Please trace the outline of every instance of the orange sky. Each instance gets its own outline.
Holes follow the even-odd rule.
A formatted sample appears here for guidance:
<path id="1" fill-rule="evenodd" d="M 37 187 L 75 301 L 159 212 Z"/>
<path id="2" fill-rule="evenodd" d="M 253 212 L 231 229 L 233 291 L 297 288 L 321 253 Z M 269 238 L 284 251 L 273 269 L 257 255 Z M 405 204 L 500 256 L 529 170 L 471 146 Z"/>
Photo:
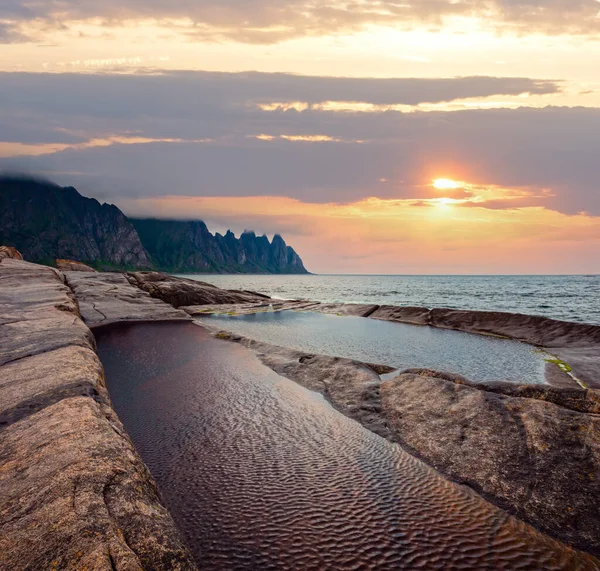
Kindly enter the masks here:
<path id="1" fill-rule="evenodd" d="M 284 0 L 127 0 L 44 2 L 6 0 L 0 12 L 0 169 L 38 174 L 119 206 L 131 215 L 205 219 L 212 231 L 253 229 L 258 233 L 281 233 L 314 272 L 385 273 L 600 273 L 600 203 L 597 158 L 600 154 L 600 3 L 596 0 L 561 1 L 533 0 L 367 0 L 359 2 Z"/>
<path id="2" fill-rule="evenodd" d="M 397 273 L 420 274 L 455 273 L 497 273 L 499 267 L 506 273 L 580 273 L 600 270 L 597 253 L 600 249 L 600 218 L 581 214 L 568 216 L 542 207 L 487 209 L 484 202 L 467 202 L 445 197 L 447 193 L 440 191 L 440 197 L 424 201 L 369 198 L 349 204 L 327 204 L 306 203 L 282 197 L 245 197 L 234 200 L 216 197 L 199 198 L 173 196 L 125 201 L 122 205 L 125 211 L 144 216 L 159 212 L 164 216 L 177 218 L 202 217 L 218 229 L 230 226 L 256 228 L 258 222 L 269 225 L 268 217 L 272 217 L 297 250 L 303 254 L 306 265 L 314 271 L 334 273 Z M 498 191 L 490 194 L 519 195 L 514 191 Z"/>

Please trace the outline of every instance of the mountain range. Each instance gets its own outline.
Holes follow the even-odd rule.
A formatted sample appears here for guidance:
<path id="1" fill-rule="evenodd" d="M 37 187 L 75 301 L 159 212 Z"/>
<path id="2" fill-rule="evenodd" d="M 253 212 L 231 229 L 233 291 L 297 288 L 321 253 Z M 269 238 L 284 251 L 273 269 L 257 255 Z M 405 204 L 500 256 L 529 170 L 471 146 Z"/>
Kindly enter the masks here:
<path id="1" fill-rule="evenodd" d="M 203 221 L 188 221 L 128 218 L 114 205 L 102 204 L 95 199 L 84 197 L 74 187 L 62 187 L 47 181 L 18 176 L 0 176 L 0 244 L 16 247 L 27 260 L 53 266 L 57 258 L 78 260 L 101 270 L 158 269 L 169 272 L 302 274 L 307 272 L 301 259 L 291 246 L 287 246 L 281 235 L 275 235 L 271 242 L 265 235 L 259 237 L 252 231 L 245 231 L 238 239 L 230 230 L 224 235 L 211 233 Z"/>

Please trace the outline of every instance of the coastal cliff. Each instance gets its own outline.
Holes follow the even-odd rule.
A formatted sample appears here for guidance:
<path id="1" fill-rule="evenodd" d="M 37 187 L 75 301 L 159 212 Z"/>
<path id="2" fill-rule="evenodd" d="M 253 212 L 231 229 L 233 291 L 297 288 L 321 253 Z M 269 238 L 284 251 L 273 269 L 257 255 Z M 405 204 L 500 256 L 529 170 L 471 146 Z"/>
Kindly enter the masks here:
<path id="1" fill-rule="evenodd" d="M 64 188 L 45 181 L 4 176 L 0 178 L 0 243 L 9 244 L 18 249 L 28 261 L 54 266 L 56 258 L 77 260 L 101 268 L 148 268 L 152 265 L 133 225 L 115 205 L 101 204 L 96 200 L 84 197 L 71 187 Z"/>
<path id="2" fill-rule="evenodd" d="M 94 268 L 108 271 L 156 269 L 176 273 L 245 273 L 308 274 L 301 259 L 292 247 L 287 245 L 280 235 L 275 235 L 272 241 L 247 230 L 238 238 L 229 230 L 224 236 L 211 234 L 204 222 L 148 219 L 129 219 L 114 205 L 99 203 L 96 199 L 84 197 L 73 187 L 62 187 L 46 181 L 14 176 L 0 176 L 0 244 L 9 244 L 19 250 L 28 261 L 54 266 L 56 259 L 81 262 Z"/>
<path id="3" fill-rule="evenodd" d="M 308 273 L 298 255 L 292 247 L 288 246 L 280 235 L 275 235 L 271 243 L 266 236 L 257 236 L 253 231 L 245 231 L 238 240 L 230 230 L 224 235 L 210 233 L 205 223 L 201 221 L 178 221 L 132 218 L 131 220 L 156 267 L 170 272 L 253 273 L 294 274 L 303 274 Z"/>

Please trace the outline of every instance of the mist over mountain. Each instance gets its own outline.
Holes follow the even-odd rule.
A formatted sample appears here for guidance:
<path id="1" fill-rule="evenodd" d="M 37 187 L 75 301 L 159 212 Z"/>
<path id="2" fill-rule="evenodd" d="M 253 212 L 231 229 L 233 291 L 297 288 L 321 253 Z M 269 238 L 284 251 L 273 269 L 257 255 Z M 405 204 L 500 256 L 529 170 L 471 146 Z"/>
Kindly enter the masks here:
<path id="1" fill-rule="evenodd" d="M 307 273 L 302 261 L 295 251 L 277 234 L 270 243 L 266 236 L 256 236 L 255 232 L 245 231 L 238 239 L 230 230 L 224 236 L 211 234 L 204 222 L 148 219 L 129 219 L 115 206 L 84 197 L 74 187 L 61 187 L 48 181 L 19 176 L 0 176 L 0 244 L 15 246 L 28 261 L 53 265 L 57 258 L 75 259 L 101 269 L 147 269 L 154 268 L 172 272 L 257 273 Z"/>

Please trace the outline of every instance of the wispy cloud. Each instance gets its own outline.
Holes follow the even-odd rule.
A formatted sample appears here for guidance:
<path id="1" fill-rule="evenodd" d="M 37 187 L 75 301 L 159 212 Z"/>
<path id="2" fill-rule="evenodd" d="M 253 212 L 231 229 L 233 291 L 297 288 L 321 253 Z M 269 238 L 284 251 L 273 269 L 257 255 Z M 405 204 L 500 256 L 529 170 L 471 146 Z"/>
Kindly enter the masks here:
<path id="1" fill-rule="evenodd" d="M 597 34 L 600 29 L 597 0 L 436 0 L 409 0 L 399 3 L 394 0 L 368 0 L 361 2 L 342 2 L 338 0 L 241 0 L 224 2 L 217 0 L 179 0 L 175 2 L 164 0 L 106 0 L 99 2 L 92 0 L 66 0 L 62 2 L 43 1 L 34 3 L 23 0 L 4 0 L 2 8 L 4 20 L 3 25 L 11 32 L 0 37 L 17 37 L 22 27 L 29 23 L 43 24 L 47 27 L 68 27 L 69 23 L 96 19 L 108 27 L 118 22 L 154 19 L 166 27 L 176 28 L 195 41 L 216 41 L 225 39 L 248 43 L 275 43 L 293 37 L 324 35 L 357 31 L 369 25 L 375 25 L 407 28 L 419 24 L 425 24 L 430 28 L 448 25 L 451 20 L 461 19 L 481 28 L 519 33 L 571 34 Z"/>

